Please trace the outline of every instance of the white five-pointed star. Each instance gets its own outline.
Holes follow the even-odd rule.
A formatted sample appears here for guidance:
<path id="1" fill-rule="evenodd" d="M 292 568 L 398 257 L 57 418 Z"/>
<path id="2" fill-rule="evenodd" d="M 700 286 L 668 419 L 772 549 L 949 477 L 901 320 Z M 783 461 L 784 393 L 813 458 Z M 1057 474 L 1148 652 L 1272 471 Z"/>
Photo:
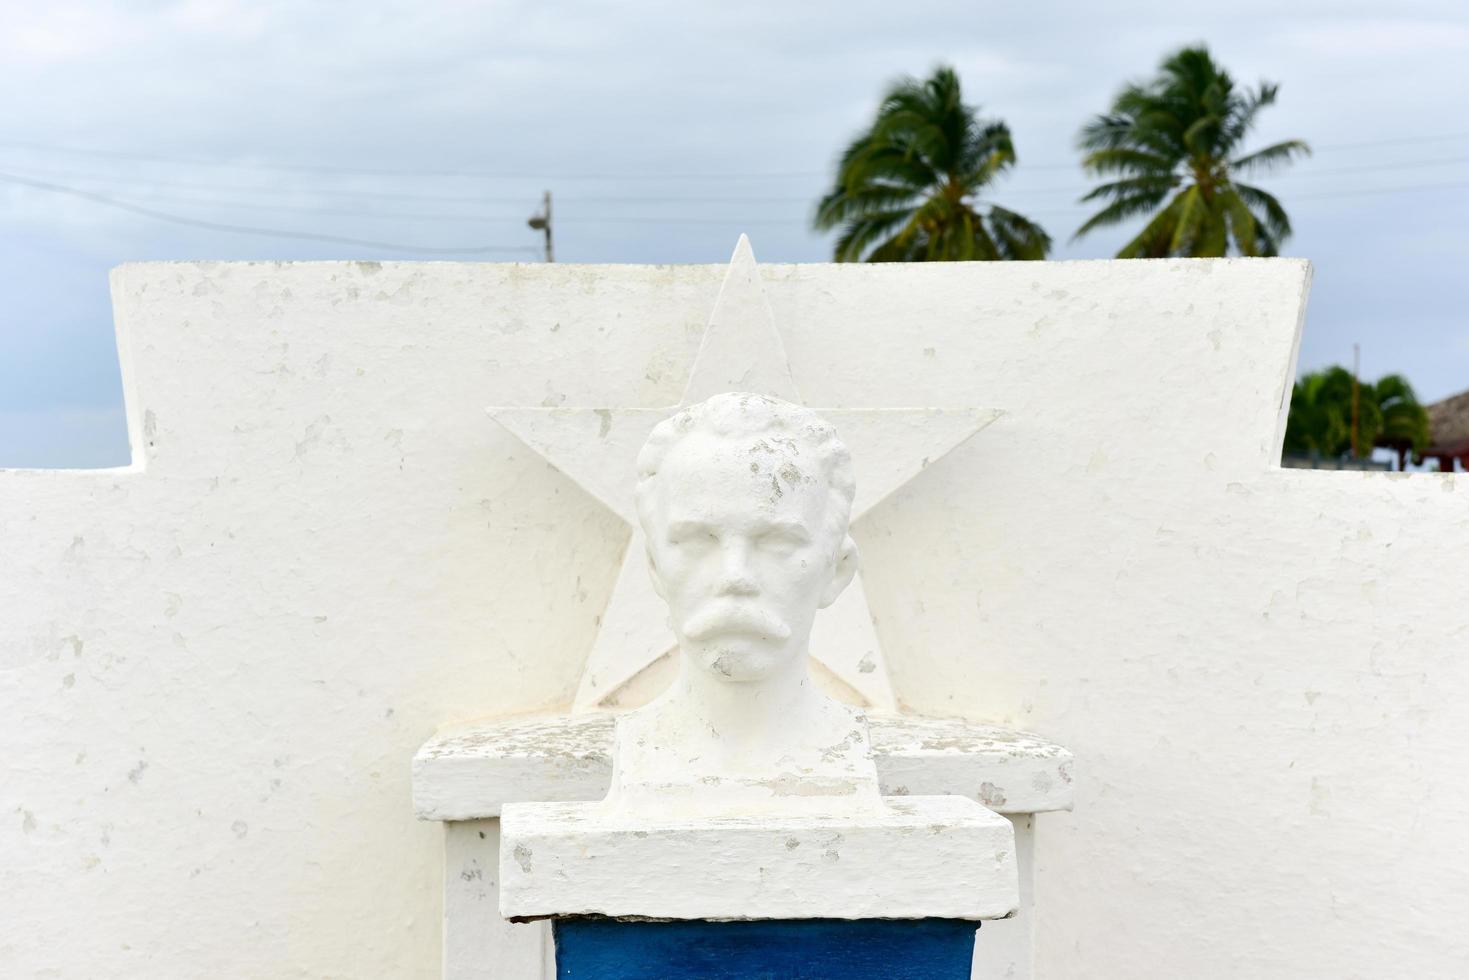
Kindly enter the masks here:
<path id="1" fill-rule="evenodd" d="M 636 456 L 652 427 L 678 410 L 725 391 L 749 391 L 801 403 L 779 332 L 775 327 L 748 239 L 741 235 L 679 405 L 663 408 L 489 408 L 490 417 L 621 517 L 632 530 L 612 596 L 605 611 L 573 705 L 575 714 L 597 709 L 654 664 L 677 651 L 664 604 L 653 590 L 646 563 L 645 544 L 634 506 Z M 852 452 L 857 486 L 851 519 L 854 525 L 879 502 L 997 418 L 1000 412 L 986 409 L 817 409 Z M 859 573 L 857 579 L 833 605 L 817 617 L 811 640 L 812 659 L 821 667 L 874 710 L 894 710 L 895 699 Z"/>

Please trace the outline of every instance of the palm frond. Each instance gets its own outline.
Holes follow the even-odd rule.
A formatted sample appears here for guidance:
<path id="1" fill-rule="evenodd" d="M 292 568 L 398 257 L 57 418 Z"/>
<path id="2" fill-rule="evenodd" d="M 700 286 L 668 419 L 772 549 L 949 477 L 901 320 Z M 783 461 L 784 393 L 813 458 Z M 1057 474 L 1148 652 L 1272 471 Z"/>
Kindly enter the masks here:
<path id="1" fill-rule="evenodd" d="M 1213 114 L 1203 114 L 1192 120 L 1182 134 L 1182 143 L 1192 158 L 1209 158 L 1217 140 L 1220 118 Z"/>
<path id="2" fill-rule="evenodd" d="M 1123 246 L 1117 254 L 1117 258 L 1154 258 L 1167 256 L 1169 244 L 1173 238 L 1183 196 L 1181 192 L 1155 215 L 1138 235 Z"/>
<path id="3" fill-rule="evenodd" d="M 1380 378 L 1372 387 L 1372 396 L 1381 416 L 1381 426 L 1376 442 L 1395 447 L 1411 447 L 1415 453 L 1421 452 L 1429 443 L 1431 434 L 1428 413 L 1419 401 L 1413 388 L 1402 375 L 1390 374 Z"/>
<path id="4" fill-rule="evenodd" d="M 1149 194 L 1115 200 L 1085 221 L 1072 236 L 1073 242 L 1098 228 L 1117 224 L 1132 217 L 1154 211 L 1161 202 L 1163 198 Z"/>
<path id="5" fill-rule="evenodd" d="M 1078 148 L 1095 152 L 1130 147 L 1135 137 L 1135 118 L 1125 110 L 1124 102 L 1133 88 L 1129 87 L 1115 98 L 1113 112 L 1099 115 L 1084 125 L 1077 139 Z"/>
<path id="6" fill-rule="evenodd" d="M 1126 173 L 1159 175 L 1172 173 L 1179 162 L 1178 158 L 1149 150 L 1125 147 L 1120 147 L 1095 151 L 1085 156 L 1082 161 L 1083 168 L 1097 176 Z"/>
<path id="7" fill-rule="evenodd" d="M 1190 250 L 1198 241 L 1207 209 L 1207 205 L 1198 186 L 1194 185 L 1183 190 L 1176 200 L 1179 207 L 1168 246 L 1168 254 L 1192 254 Z"/>
<path id="8" fill-rule="evenodd" d="M 1222 196 L 1216 193 L 1211 197 L 1204 197 L 1204 212 L 1195 235 L 1194 246 L 1189 250 L 1175 252 L 1179 256 L 1210 258 L 1224 257 L 1229 252 L 1229 223 L 1226 206 Z"/>
<path id="9" fill-rule="evenodd" d="M 1259 110 L 1275 103 L 1279 85 L 1262 81 L 1257 89 L 1247 91 L 1232 104 L 1225 128 L 1225 148 L 1229 149 L 1241 142 L 1253 126 Z"/>
<path id="10" fill-rule="evenodd" d="M 1003 258 L 1014 260 L 1040 260 L 1046 258 L 1053 241 L 1040 225 L 1013 211 L 994 205 L 988 210 L 988 229 L 997 246 L 998 251 Z"/>
<path id="11" fill-rule="evenodd" d="M 980 119 L 977 108 L 963 102 L 958 78 L 951 68 L 939 67 L 928 80 L 900 79 L 885 92 L 871 125 L 851 141 L 840 155 L 832 188 L 817 202 L 811 222 L 818 230 L 840 229 L 833 253 L 838 261 L 897 261 L 987 259 L 1044 255 L 1050 241 L 1041 230 L 1016 214 L 1014 224 L 1004 217 L 988 226 L 970 203 L 978 191 L 1013 164 L 1017 156 L 1009 130 L 1002 121 Z"/>
<path id="12" fill-rule="evenodd" d="M 1179 186 L 1180 180 L 1172 175 L 1162 176 L 1154 176 L 1150 175 L 1115 181 L 1097 186 L 1079 199 L 1082 203 L 1105 198 L 1118 198 L 1139 195 L 1153 195 L 1159 203 L 1169 191 Z"/>
<path id="13" fill-rule="evenodd" d="M 1240 253 L 1247 256 L 1257 256 L 1262 254 L 1262 239 L 1259 233 L 1258 223 L 1247 205 L 1234 189 L 1229 188 L 1220 195 L 1228 217 L 1230 231 Z"/>
<path id="14" fill-rule="evenodd" d="M 1233 160 L 1229 165 L 1234 172 L 1248 174 L 1258 171 L 1265 172 L 1286 164 L 1298 157 L 1310 156 L 1311 151 L 1307 143 L 1300 140 L 1287 140 L 1269 146 Z"/>
<path id="15" fill-rule="evenodd" d="M 919 194 L 912 190 L 877 185 L 855 191 L 838 190 L 830 193 L 819 202 L 812 223 L 818 229 L 827 230 L 849 221 L 859 220 L 896 209 L 915 207 L 921 198 Z"/>
<path id="16" fill-rule="evenodd" d="M 873 143 L 838 172 L 838 182 L 848 188 L 866 186 L 875 182 L 919 189 L 929 187 L 939 179 L 941 173 L 905 145 Z"/>
<path id="17" fill-rule="evenodd" d="M 1152 80 L 1127 85 L 1116 95 L 1108 111 L 1085 123 L 1078 136 L 1083 166 L 1091 175 L 1118 177 L 1095 186 L 1082 200 L 1113 202 L 1078 228 L 1078 237 L 1097 227 L 1156 209 L 1146 227 L 1118 253 L 1123 257 L 1171 255 L 1224 255 L 1233 247 L 1243 254 L 1274 255 L 1290 233 L 1289 221 L 1278 201 L 1256 188 L 1231 186 L 1231 168 L 1243 174 L 1267 170 L 1310 152 L 1303 141 L 1285 141 L 1244 156 L 1235 151 L 1261 109 L 1274 103 L 1279 87 L 1267 82 L 1254 89 L 1239 87 L 1202 44 L 1179 49 L 1164 59 Z M 1168 205 L 1160 207 L 1171 190 L 1183 186 Z M 1189 194 L 1197 180 L 1200 194 Z"/>
<path id="18" fill-rule="evenodd" d="M 956 162 L 955 171 L 958 175 L 958 182 L 970 193 L 975 192 L 1016 163 L 1016 155 L 1008 128 L 1004 123 L 988 123 L 971 134 L 972 138 Z"/>
<path id="19" fill-rule="evenodd" d="M 896 228 L 899 235 L 911 213 L 906 210 L 895 210 L 887 213 L 875 213 L 847 223 L 835 246 L 834 257 L 837 262 L 848 262 L 861 261 L 865 253 L 881 244 L 880 239 L 892 239 Z"/>
<path id="20" fill-rule="evenodd" d="M 1232 187 L 1250 207 L 1261 214 L 1263 227 L 1270 237 L 1277 245 L 1282 244 L 1290 237 L 1292 230 L 1289 218 L 1284 208 L 1274 196 L 1260 189 L 1250 185 L 1235 183 Z"/>
<path id="21" fill-rule="evenodd" d="M 1352 378 L 1346 370 L 1336 367 L 1325 371 L 1308 374 L 1299 379 L 1293 389 L 1284 443 L 1286 451 L 1296 453 L 1317 453 L 1329 457 L 1345 455 L 1351 448 L 1350 413 Z"/>

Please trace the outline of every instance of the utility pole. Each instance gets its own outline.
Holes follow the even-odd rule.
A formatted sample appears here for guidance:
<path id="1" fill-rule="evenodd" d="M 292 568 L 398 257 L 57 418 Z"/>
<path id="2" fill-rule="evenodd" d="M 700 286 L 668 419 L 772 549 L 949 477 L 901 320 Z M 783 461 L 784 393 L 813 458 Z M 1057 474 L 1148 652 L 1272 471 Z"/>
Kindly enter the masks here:
<path id="1" fill-rule="evenodd" d="M 1354 343 L 1352 400 L 1351 415 L 1351 452 L 1354 459 L 1359 457 L 1358 444 L 1360 387 L 1359 383 L 1360 361 L 1360 343 Z"/>
<path id="2" fill-rule="evenodd" d="M 543 195 L 542 210 L 528 219 L 528 226 L 533 229 L 543 231 L 544 235 L 544 260 L 548 263 L 554 262 L 552 231 L 552 195 L 548 189 Z"/>

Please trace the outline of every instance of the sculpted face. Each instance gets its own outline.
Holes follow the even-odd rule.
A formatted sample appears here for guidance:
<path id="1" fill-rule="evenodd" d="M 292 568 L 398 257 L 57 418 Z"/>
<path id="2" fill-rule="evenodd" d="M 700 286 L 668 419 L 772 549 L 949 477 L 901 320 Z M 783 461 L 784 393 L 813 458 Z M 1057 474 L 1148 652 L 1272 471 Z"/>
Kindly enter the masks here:
<path id="1" fill-rule="evenodd" d="M 834 601 L 856 571 L 856 546 L 847 535 L 845 509 L 838 506 L 816 460 L 791 439 L 757 435 L 724 435 L 695 431 L 682 436 L 662 460 L 642 508 L 655 587 L 669 605 L 674 632 L 691 662 L 717 677 L 737 682 L 764 679 L 804 655 L 815 612 Z"/>

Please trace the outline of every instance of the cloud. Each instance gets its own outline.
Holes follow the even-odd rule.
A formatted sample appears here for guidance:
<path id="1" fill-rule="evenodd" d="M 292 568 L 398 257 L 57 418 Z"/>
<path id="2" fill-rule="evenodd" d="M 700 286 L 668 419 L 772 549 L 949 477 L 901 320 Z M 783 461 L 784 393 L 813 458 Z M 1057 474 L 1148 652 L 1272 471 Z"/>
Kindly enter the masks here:
<path id="1" fill-rule="evenodd" d="M 1469 28 L 1461 17 L 1453 19 L 1391 19 L 1378 17 L 1309 25 L 1286 32 L 1281 40 L 1294 44 L 1307 51 L 1337 59 L 1367 60 L 1379 62 L 1386 58 L 1442 55 L 1454 52 L 1469 53 Z"/>
<path id="2" fill-rule="evenodd" d="M 10 4 L 5 11 L 6 27 L 0 34 L 0 54 L 9 72 L 14 73 L 83 65 L 87 59 L 116 46 L 139 42 L 144 36 L 142 23 L 109 5 L 90 4 L 59 0 L 45 4 Z"/>
<path id="3" fill-rule="evenodd" d="M 932 0 L 885 4 L 750 1 L 737 5 L 676 2 L 362 2 L 348 6 L 280 0 L 10 3 L 0 42 L 0 87 L 26 97 L 0 100 L 0 172 L 20 172 L 209 220 L 432 245 L 537 243 L 523 222 L 547 186 L 557 194 L 558 254 L 566 261 L 723 261 L 737 232 L 749 231 L 766 261 L 823 261 L 830 245 L 806 223 L 837 153 L 867 117 L 888 81 L 948 61 L 960 70 L 968 97 L 1011 125 L 1023 165 L 995 189 L 997 200 L 1045 222 L 1063 257 L 1107 255 L 1118 243 L 1107 236 L 1068 243 L 1087 210 L 1075 202 L 1087 183 L 1076 164 L 1074 133 L 1126 80 L 1147 76 L 1170 49 L 1204 38 L 1241 80 L 1279 79 L 1282 98 L 1262 118 L 1258 141 L 1301 136 L 1324 148 L 1290 175 L 1266 180 L 1299 220 L 1292 252 L 1319 260 L 1306 342 L 1332 352 L 1354 338 L 1403 351 L 1406 324 L 1443 325 L 1457 316 L 1462 244 L 1399 258 L 1382 245 L 1458 234 L 1469 191 L 1307 201 L 1306 196 L 1444 178 L 1439 172 L 1395 171 L 1391 163 L 1469 153 L 1469 142 L 1333 150 L 1326 147 L 1397 136 L 1444 135 L 1445 121 L 1462 118 L 1469 11 L 1460 0 L 1299 0 L 1290 4 L 1244 0 L 1222 7 L 1161 7 L 1154 2 L 959 5 Z M 186 230 L 42 191 L 0 191 L 10 321 L 0 324 L 0 391 L 92 404 L 111 357 L 106 267 L 130 259 L 384 257 L 386 252 Z M 1469 385 L 1440 328 L 1424 326 L 1430 345 L 1408 372 L 1427 390 Z M 271 169 L 281 163 L 343 168 L 481 170 L 477 178 L 411 178 Z M 8 141 L 110 148 L 174 158 L 174 162 L 20 149 Z M 64 367 L 80 359 L 93 366 L 77 375 Z M 1326 173 L 1379 164 L 1377 173 Z M 32 379 L 42 365 L 50 387 Z"/>

